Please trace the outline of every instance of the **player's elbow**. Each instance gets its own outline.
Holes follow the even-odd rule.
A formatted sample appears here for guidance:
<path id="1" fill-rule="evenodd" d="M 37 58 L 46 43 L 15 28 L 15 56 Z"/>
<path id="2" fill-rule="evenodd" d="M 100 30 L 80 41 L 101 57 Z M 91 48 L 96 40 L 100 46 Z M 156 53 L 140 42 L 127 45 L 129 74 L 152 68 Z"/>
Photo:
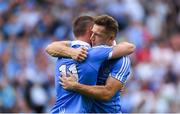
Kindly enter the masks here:
<path id="1" fill-rule="evenodd" d="M 130 48 L 131 53 L 133 53 L 135 51 L 136 47 L 133 43 L 132 45 L 131 43 Z"/>
<path id="2" fill-rule="evenodd" d="M 49 44 L 45 49 L 46 53 L 49 53 Z"/>
<path id="3" fill-rule="evenodd" d="M 107 91 L 109 92 L 104 93 L 103 97 L 102 95 L 102 100 L 105 101 L 109 101 L 112 97 L 112 96 L 111 92 Z"/>
<path id="4" fill-rule="evenodd" d="M 135 51 L 136 47 L 134 44 L 126 42 L 123 42 L 125 46 L 126 45 L 128 47 L 129 53 L 133 53 Z"/>
<path id="5" fill-rule="evenodd" d="M 102 100 L 104 101 L 108 101 L 113 97 L 114 93 L 113 88 L 108 86 L 107 87 L 106 85 L 105 90 L 103 93 Z"/>
<path id="6" fill-rule="evenodd" d="M 46 53 L 50 54 L 51 50 L 51 45 L 48 45 L 45 50 L 46 52 Z"/>
<path id="7" fill-rule="evenodd" d="M 45 51 L 47 51 L 45 52 L 52 56 L 55 56 L 53 52 L 52 44 L 50 44 L 46 47 Z"/>

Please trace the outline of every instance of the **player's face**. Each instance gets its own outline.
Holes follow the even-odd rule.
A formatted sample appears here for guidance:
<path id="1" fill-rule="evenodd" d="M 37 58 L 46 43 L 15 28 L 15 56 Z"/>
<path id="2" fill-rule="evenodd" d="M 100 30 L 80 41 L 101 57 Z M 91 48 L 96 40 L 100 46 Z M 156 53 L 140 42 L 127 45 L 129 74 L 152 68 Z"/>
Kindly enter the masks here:
<path id="1" fill-rule="evenodd" d="M 92 34 L 90 40 L 91 38 L 92 46 L 94 46 L 106 44 L 108 43 L 109 39 L 107 35 L 105 33 L 105 28 L 103 26 L 97 25 L 95 24 L 92 29 Z"/>
<path id="2" fill-rule="evenodd" d="M 88 42 L 92 47 L 91 37 L 93 32 L 92 31 L 93 25 L 90 25 L 87 31 L 88 37 Z"/>

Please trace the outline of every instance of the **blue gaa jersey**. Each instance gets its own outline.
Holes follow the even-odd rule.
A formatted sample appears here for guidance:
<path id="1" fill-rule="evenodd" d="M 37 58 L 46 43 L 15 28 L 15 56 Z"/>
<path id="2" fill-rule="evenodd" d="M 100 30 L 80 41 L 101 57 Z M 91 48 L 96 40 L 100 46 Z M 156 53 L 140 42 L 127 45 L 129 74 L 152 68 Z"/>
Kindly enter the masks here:
<path id="1" fill-rule="evenodd" d="M 99 71 L 97 82 L 97 85 L 105 85 L 106 81 L 108 77 L 108 76 L 112 76 L 114 78 L 118 80 L 122 83 L 125 83 L 130 73 L 130 60 L 128 56 L 124 56 L 122 57 L 117 59 L 106 61 L 103 63 Z M 91 112 L 100 113 L 121 113 L 120 96 L 120 91 L 119 91 L 108 101 L 106 101 L 94 100 L 93 107 L 91 111 Z"/>
<path id="2" fill-rule="evenodd" d="M 61 76 L 61 74 L 65 74 L 67 77 L 69 72 L 70 72 L 75 75 L 79 82 L 80 83 L 88 85 L 96 85 L 97 77 L 99 69 L 101 65 L 104 61 L 108 59 L 112 52 L 112 48 L 108 46 L 99 46 L 91 48 L 90 49 L 90 45 L 84 42 L 80 41 L 72 41 L 71 43 L 71 47 L 75 48 L 84 47 L 88 48 L 88 55 L 85 61 L 81 62 L 74 61 L 73 59 L 67 58 L 58 58 L 57 63 L 56 61 L 55 75 L 55 79 L 56 97 L 56 102 L 51 112 L 54 113 L 83 113 L 90 112 L 90 111 L 92 107 L 92 99 L 86 97 L 78 93 L 71 91 L 67 91 L 63 89 L 59 83 L 59 76 Z"/>

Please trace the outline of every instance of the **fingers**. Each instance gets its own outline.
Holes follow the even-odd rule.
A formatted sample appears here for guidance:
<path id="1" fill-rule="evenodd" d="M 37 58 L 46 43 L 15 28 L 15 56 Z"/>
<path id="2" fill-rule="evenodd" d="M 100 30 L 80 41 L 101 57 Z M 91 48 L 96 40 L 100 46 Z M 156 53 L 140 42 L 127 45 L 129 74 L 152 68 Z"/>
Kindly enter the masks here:
<path id="1" fill-rule="evenodd" d="M 59 82 L 60 85 L 64 86 L 64 83 L 63 82 Z"/>
<path id="2" fill-rule="evenodd" d="M 67 77 L 70 77 L 74 75 L 70 72 L 68 71 L 67 71 Z"/>
<path id="3" fill-rule="evenodd" d="M 82 55 L 78 56 L 77 60 L 80 61 L 84 61 L 85 60 L 87 56 L 85 55 L 80 54 Z"/>
<path id="4" fill-rule="evenodd" d="M 67 88 L 63 82 L 59 82 L 59 83 L 62 87 L 63 89 L 67 89 Z"/>
<path id="5" fill-rule="evenodd" d="M 78 55 L 85 58 L 87 57 L 87 54 L 86 53 L 82 53 Z"/>
<path id="6" fill-rule="evenodd" d="M 66 79 L 67 78 L 63 77 L 59 76 L 59 78 L 60 82 L 64 82 Z"/>
<path id="7" fill-rule="evenodd" d="M 88 54 L 87 49 L 83 47 L 82 49 L 82 53 L 86 55 Z"/>
<path id="8" fill-rule="evenodd" d="M 62 77 L 66 77 L 66 74 L 62 72 L 62 74 L 61 72 Z"/>
<path id="9" fill-rule="evenodd" d="M 59 81 L 60 79 L 59 83 L 64 89 L 65 84 L 63 82 L 63 77 L 59 76 Z"/>
<path id="10" fill-rule="evenodd" d="M 77 58 L 79 60 L 77 61 L 82 61 L 86 59 L 87 57 L 87 49 L 85 48 L 81 48 L 80 53 Z"/>
<path id="11" fill-rule="evenodd" d="M 66 81 L 66 77 L 63 77 L 59 76 L 60 82 L 59 80 L 59 84 L 63 87 L 61 88 L 67 89 L 65 82 Z"/>
<path id="12" fill-rule="evenodd" d="M 70 77 L 66 77 L 62 76 L 63 77 L 59 76 L 59 80 L 63 83 L 70 81 L 74 81 L 72 82 L 77 81 L 77 78 L 70 73 L 69 76 Z"/>
<path id="13" fill-rule="evenodd" d="M 85 48 L 78 48 L 80 49 L 76 49 L 75 53 L 74 53 L 71 55 L 73 59 L 80 62 L 86 59 L 87 57 L 87 49 Z"/>
<path id="14" fill-rule="evenodd" d="M 76 77 L 76 75 L 69 72 L 67 72 L 68 77 L 65 79 L 72 81 L 78 81 L 78 77 Z"/>

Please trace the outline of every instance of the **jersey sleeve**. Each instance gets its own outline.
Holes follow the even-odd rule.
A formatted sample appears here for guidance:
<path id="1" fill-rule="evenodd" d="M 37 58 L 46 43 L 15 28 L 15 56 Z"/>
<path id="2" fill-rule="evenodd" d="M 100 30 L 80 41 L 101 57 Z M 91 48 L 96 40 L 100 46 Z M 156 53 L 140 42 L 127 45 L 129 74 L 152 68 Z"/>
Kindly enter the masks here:
<path id="1" fill-rule="evenodd" d="M 92 64 L 94 63 L 97 64 L 102 64 L 102 62 L 105 62 L 103 61 L 108 60 L 109 56 L 111 56 L 112 51 L 112 47 L 106 46 L 97 46 L 90 49 L 92 50 L 89 50 L 88 55 Z"/>
<path id="2" fill-rule="evenodd" d="M 112 77 L 118 80 L 123 83 L 125 83 L 127 79 L 130 74 L 130 60 L 128 56 L 124 56 L 121 58 L 116 62 L 115 63 L 112 68 L 111 75 Z"/>

